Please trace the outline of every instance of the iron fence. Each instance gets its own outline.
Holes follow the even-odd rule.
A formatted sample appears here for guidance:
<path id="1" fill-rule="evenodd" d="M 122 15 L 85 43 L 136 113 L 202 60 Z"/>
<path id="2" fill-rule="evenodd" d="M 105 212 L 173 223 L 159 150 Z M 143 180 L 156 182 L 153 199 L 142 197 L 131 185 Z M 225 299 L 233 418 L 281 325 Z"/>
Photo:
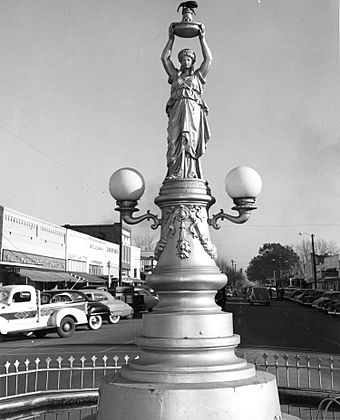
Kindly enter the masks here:
<path id="1" fill-rule="evenodd" d="M 111 372 L 117 371 L 130 360 L 131 355 L 115 355 L 111 357 L 104 355 L 101 357 L 94 355 L 88 359 L 84 356 L 77 359 L 71 355 L 68 359 L 60 356 L 55 359 L 48 357 L 43 360 L 37 358 L 32 361 L 27 359 L 23 361 L 16 360 L 12 363 L 7 361 L 0 369 L 0 399 L 12 396 L 22 395 L 54 390 L 91 389 L 97 389 L 99 386 L 103 377 Z"/>
<path id="2" fill-rule="evenodd" d="M 244 349 L 244 351 L 238 351 L 238 355 L 255 364 L 257 369 L 272 373 L 276 376 L 279 389 L 280 399 L 283 411 L 292 414 L 297 415 L 303 419 L 330 420 L 340 419 L 339 409 L 340 387 L 340 357 L 299 354 L 280 353 L 268 351 L 259 353 L 256 349 Z M 11 405 L 15 396 L 19 402 L 20 397 L 33 398 L 42 394 L 46 396 L 49 392 L 76 391 L 92 392 L 97 390 L 104 376 L 115 372 L 128 363 L 130 359 L 139 357 L 137 353 L 132 353 L 128 355 L 121 354 L 86 357 L 63 357 L 29 360 L 7 362 L 0 367 L 0 418 L 1 416 L 1 407 L 11 400 Z"/>

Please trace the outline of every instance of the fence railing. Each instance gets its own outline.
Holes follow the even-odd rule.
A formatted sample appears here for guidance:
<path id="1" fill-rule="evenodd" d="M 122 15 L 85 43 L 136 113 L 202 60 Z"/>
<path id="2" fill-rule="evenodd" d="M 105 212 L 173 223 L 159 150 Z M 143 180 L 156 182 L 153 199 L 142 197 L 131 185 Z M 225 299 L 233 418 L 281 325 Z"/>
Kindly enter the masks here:
<path id="1" fill-rule="evenodd" d="M 130 358 L 139 358 L 137 353 L 125 354 L 109 356 L 105 355 L 88 357 L 63 357 L 27 360 L 7 362 L 0 367 L 0 405 L 15 396 L 36 395 L 53 391 L 82 390 L 97 390 L 104 376 L 113 373 L 129 362 Z M 327 399 L 334 402 L 329 408 L 325 403 L 322 408 L 328 407 L 326 411 L 333 410 L 332 417 L 318 417 L 311 415 L 303 417 L 301 413 L 308 404 L 301 403 L 297 414 L 306 419 L 338 419 L 337 414 L 333 413 L 340 408 L 337 402 L 340 395 L 340 357 L 322 356 L 317 356 L 305 354 L 281 354 L 269 351 L 260 353 L 252 348 L 237 352 L 240 357 L 246 358 L 249 362 L 254 363 L 257 369 L 272 373 L 276 376 L 279 389 L 281 404 L 286 407 L 286 412 L 290 412 L 296 404 L 297 399 L 301 401 L 313 401 L 313 407 L 305 408 L 317 412 L 315 408 Z"/>
<path id="2" fill-rule="evenodd" d="M 250 352 L 242 352 L 240 356 L 255 364 L 257 369 L 266 371 L 275 375 L 279 387 L 312 389 L 317 390 L 336 391 L 340 392 L 340 358 L 332 356 L 314 356 L 307 354 L 300 355 L 286 353 L 282 354 L 271 352 L 258 353 Z"/>
<path id="3" fill-rule="evenodd" d="M 14 363 L 7 362 L 2 366 L 0 366 L 0 399 L 12 396 L 30 393 L 37 393 L 42 391 L 61 390 L 84 389 L 97 389 L 99 386 L 103 377 L 109 373 L 119 370 L 123 365 L 127 364 L 131 357 L 139 357 L 128 355 L 115 355 L 110 357 L 106 355 L 99 357 L 95 355 L 89 358 L 83 356 L 77 359 L 71 355 L 68 359 L 60 356 L 55 359 L 48 357 L 43 360 L 37 358 L 31 361 L 27 359 L 23 361 L 16 360 Z"/>

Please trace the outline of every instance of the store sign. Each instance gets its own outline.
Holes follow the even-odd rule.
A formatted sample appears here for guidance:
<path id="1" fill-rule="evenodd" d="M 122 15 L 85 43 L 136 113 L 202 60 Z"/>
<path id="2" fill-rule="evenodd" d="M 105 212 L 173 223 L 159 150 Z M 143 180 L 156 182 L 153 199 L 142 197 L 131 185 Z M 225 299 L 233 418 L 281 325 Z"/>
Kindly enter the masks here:
<path id="1" fill-rule="evenodd" d="M 88 256 L 84 255 L 73 253 L 67 253 L 67 258 L 73 260 L 80 261 L 84 261 L 86 262 L 88 258 L 86 257 Z"/>
<path id="2" fill-rule="evenodd" d="M 20 264 L 33 265 L 37 265 L 43 268 L 52 268 L 57 270 L 66 271 L 66 264 L 65 260 L 56 258 L 50 257 L 41 256 L 17 251 L 7 250 L 3 250 L 2 261 L 7 262 L 5 261 Z"/>

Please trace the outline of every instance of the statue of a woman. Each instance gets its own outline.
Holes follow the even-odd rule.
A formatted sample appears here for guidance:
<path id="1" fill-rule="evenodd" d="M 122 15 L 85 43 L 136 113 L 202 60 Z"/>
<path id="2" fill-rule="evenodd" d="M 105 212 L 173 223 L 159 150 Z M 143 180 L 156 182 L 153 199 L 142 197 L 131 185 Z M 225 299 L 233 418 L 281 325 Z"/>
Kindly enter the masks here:
<path id="1" fill-rule="evenodd" d="M 212 56 L 205 39 L 205 27 L 200 24 L 199 37 L 203 57 L 203 61 L 198 69 L 194 72 L 194 64 L 196 60 L 196 54 L 189 49 L 183 49 L 178 55 L 180 66 L 179 71 L 170 60 L 175 36 L 174 31 L 174 23 L 169 26 L 169 38 L 161 56 L 162 63 L 168 75 L 171 86 L 171 94 L 166 106 L 166 111 L 169 118 L 168 127 L 167 174 L 166 178 L 202 178 L 202 174 L 199 159 L 205 152 L 206 144 L 210 137 L 210 132 L 207 119 L 208 108 L 202 98 L 203 90 L 203 85 L 211 64 Z"/>

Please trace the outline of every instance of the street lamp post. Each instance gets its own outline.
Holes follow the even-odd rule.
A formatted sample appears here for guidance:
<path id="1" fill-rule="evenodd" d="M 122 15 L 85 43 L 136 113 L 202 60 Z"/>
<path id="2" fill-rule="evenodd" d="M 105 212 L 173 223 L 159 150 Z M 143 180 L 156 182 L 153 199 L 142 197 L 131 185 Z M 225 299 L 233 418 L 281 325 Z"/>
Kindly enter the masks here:
<path id="1" fill-rule="evenodd" d="M 123 230 L 122 225 L 123 223 L 122 216 L 120 213 L 119 222 L 119 271 L 118 286 L 121 287 L 122 285 L 122 270 L 123 252 Z"/>
<path id="2" fill-rule="evenodd" d="M 142 175 L 135 169 L 123 168 L 114 172 L 110 179 L 109 187 L 123 221 L 129 224 L 136 224 L 145 220 L 151 220 L 153 229 L 161 227 L 160 238 L 155 249 L 156 266 L 146 282 L 158 293 L 159 302 L 152 312 L 143 315 L 142 332 L 135 342 L 139 348 L 139 358 L 130 359 L 129 363 L 112 376 L 107 376 L 101 385 L 97 420 L 171 420 L 178 417 L 182 420 L 230 419 L 237 420 L 262 420 L 287 419 L 281 412 L 275 376 L 267 372 L 256 371 L 254 365 L 237 356 L 235 350 L 241 338 L 233 332 L 232 313 L 223 312 L 215 301 L 216 292 L 226 285 L 227 279 L 216 265 L 217 253 L 210 237 L 210 228 L 219 229 L 218 221 L 226 219 L 234 223 L 245 223 L 249 218 L 262 185 L 261 178 L 254 169 L 242 166 L 229 171 L 225 181 L 225 190 L 235 203 L 233 208 L 238 214 L 231 215 L 221 211 L 210 218 L 209 209 L 215 202 L 207 182 L 202 176 L 200 159 L 210 135 L 206 115 L 207 108 L 200 95 L 211 60 L 211 54 L 206 42 L 204 25 L 192 21 L 197 2 L 192 1 L 179 4 L 183 14 L 182 22 L 172 23 L 169 29 L 169 38 L 162 54 L 162 63 L 172 82 L 171 98 L 166 109 L 169 117 L 168 134 L 168 172 L 154 203 L 161 209 L 161 218 L 149 212 L 135 218 L 136 207 L 144 192 L 145 184 Z M 177 71 L 170 58 L 175 37 L 188 38 L 198 37 L 202 51 L 203 61 L 197 72 L 193 70 L 196 54 L 187 48 L 178 53 L 182 71 Z"/>
<path id="3" fill-rule="evenodd" d="M 314 238 L 315 236 L 312 232 L 312 234 L 305 232 L 301 232 L 298 234 L 303 235 L 308 235 L 311 237 L 312 257 L 313 274 L 314 284 L 314 288 L 317 289 L 317 277 L 316 262 L 315 249 Z"/>
<path id="4" fill-rule="evenodd" d="M 314 288 L 317 289 L 317 279 L 316 262 L 315 251 L 314 238 L 314 234 L 311 234 L 312 252 L 313 267 L 314 283 Z"/>

